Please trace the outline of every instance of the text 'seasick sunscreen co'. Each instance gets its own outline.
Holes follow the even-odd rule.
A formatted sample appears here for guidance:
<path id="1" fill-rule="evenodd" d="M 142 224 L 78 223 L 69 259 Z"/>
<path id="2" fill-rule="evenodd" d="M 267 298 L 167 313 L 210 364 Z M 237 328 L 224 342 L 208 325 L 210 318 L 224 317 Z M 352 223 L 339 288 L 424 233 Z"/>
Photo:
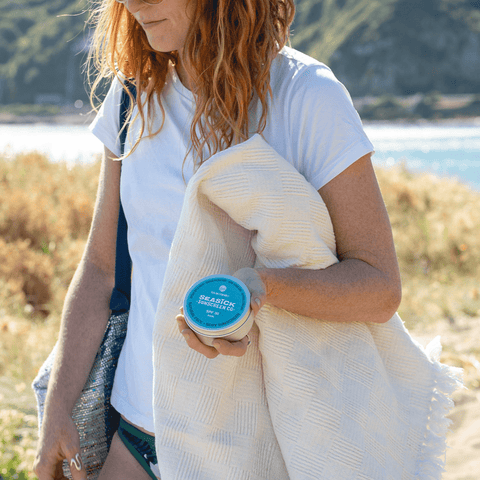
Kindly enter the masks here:
<path id="1" fill-rule="evenodd" d="M 250 331 L 255 317 L 250 308 L 250 293 L 244 283 L 232 276 L 219 274 L 205 277 L 191 286 L 184 299 L 184 314 L 187 325 L 195 332 L 197 336 L 204 344 L 212 346 L 214 338 L 221 338 L 232 341 L 241 340 Z"/>

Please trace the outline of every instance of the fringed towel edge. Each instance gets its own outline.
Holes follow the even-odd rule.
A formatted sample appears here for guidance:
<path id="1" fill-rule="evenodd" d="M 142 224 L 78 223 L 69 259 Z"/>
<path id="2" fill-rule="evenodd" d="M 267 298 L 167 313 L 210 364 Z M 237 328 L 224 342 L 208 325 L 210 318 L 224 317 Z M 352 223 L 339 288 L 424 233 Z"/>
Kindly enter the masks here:
<path id="1" fill-rule="evenodd" d="M 439 361 L 442 350 L 440 336 L 436 336 L 424 349 L 425 353 L 432 363 L 434 383 L 430 405 L 430 412 L 426 427 L 423 446 L 419 456 L 417 473 L 414 479 L 423 480 L 439 480 L 445 470 L 447 444 L 446 439 L 448 428 L 452 422 L 447 416 L 454 404 L 451 398 L 452 393 L 459 388 L 464 388 L 463 377 L 463 369 L 443 364 Z"/>

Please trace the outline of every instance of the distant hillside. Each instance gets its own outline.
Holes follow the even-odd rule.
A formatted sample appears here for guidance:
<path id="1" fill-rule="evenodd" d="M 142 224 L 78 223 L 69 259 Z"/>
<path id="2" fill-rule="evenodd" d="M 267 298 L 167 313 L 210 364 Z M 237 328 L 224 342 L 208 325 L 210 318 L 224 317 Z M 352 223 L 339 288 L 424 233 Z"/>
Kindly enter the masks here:
<path id="1" fill-rule="evenodd" d="M 480 0 L 397 0 L 389 16 L 385 15 L 377 26 L 366 23 L 359 26 L 328 59 L 328 63 L 353 96 L 376 95 L 407 95 L 437 91 L 446 94 L 480 93 Z M 314 52 L 315 44 L 310 47 Z"/>
<path id="2" fill-rule="evenodd" d="M 297 0 L 297 12 L 293 28 L 292 46 L 329 64 L 354 96 L 393 94 L 406 95 L 436 90 L 442 93 L 480 93 L 480 0 Z M 0 104 L 19 103 L 71 103 L 78 99 L 87 101 L 82 70 L 88 42 L 88 31 L 85 27 L 91 0 L 0 0 Z"/>
<path id="3" fill-rule="evenodd" d="M 86 38 L 84 31 L 85 22 L 88 17 L 88 0 L 0 0 L 0 103 L 60 103 L 67 102 L 72 103 L 79 98 L 87 100 L 81 67 L 85 60 Z"/>
<path id="4" fill-rule="evenodd" d="M 360 28 L 367 28 L 374 31 L 387 19 L 392 15 L 397 0 L 295 0 L 297 9 L 292 31 L 292 45 L 299 50 L 304 52 L 321 61 L 328 63 L 331 56 L 346 40 Z"/>

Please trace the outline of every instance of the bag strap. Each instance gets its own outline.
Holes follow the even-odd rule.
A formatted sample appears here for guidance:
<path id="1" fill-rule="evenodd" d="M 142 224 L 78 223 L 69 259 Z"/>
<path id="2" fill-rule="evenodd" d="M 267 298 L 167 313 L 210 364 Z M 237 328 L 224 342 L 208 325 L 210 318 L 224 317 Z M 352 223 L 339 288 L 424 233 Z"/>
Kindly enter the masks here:
<path id="1" fill-rule="evenodd" d="M 132 263 L 128 248 L 127 237 L 127 224 L 122 205 L 120 200 L 116 245 L 115 274 L 115 286 L 112 292 L 110 303 L 110 308 L 113 314 L 118 315 L 126 312 L 130 309 L 131 287 L 131 279 Z M 123 88 L 120 109 L 120 149 L 123 156 L 126 137 L 128 127 L 123 128 L 126 121 L 130 104 L 130 97 Z M 136 93 L 135 85 L 126 80 L 125 85 L 135 99 Z"/>

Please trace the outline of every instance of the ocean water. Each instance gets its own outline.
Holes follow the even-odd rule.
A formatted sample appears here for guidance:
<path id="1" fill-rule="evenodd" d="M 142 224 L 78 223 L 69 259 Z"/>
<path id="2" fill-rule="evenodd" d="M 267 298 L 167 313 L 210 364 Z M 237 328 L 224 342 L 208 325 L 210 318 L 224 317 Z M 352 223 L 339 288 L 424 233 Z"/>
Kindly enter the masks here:
<path id="1" fill-rule="evenodd" d="M 373 158 L 374 165 L 390 167 L 403 162 L 411 171 L 428 171 L 441 176 L 455 177 L 480 192 L 480 118 L 467 122 L 460 123 L 418 124 L 381 123 L 366 124 L 364 129 L 376 148 Z M 0 152 L 12 157 L 15 153 L 36 150 L 44 153 L 56 161 L 65 161 L 71 164 L 79 162 L 91 162 L 101 154 L 103 148 L 101 143 L 91 134 L 86 126 L 33 124 L 35 125 L 0 125 Z"/>
<path id="2" fill-rule="evenodd" d="M 427 171 L 440 176 L 454 177 L 480 191 L 480 118 L 479 120 L 457 125 L 453 124 L 428 124 L 422 125 L 374 124 L 366 125 L 365 130 L 377 150 L 373 157 L 374 164 L 386 167 L 390 167 L 402 161 L 411 171 Z"/>
<path id="3" fill-rule="evenodd" d="M 102 143 L 89 131 L 87 126 L 70 125 L 39 124 L 0 124 L 0 151 L 12 156 L 19 152 L 38 151 L 44 153 L 55 161 L 59 161 L 88 163 L 94 161 L 103 150 Z"/>

